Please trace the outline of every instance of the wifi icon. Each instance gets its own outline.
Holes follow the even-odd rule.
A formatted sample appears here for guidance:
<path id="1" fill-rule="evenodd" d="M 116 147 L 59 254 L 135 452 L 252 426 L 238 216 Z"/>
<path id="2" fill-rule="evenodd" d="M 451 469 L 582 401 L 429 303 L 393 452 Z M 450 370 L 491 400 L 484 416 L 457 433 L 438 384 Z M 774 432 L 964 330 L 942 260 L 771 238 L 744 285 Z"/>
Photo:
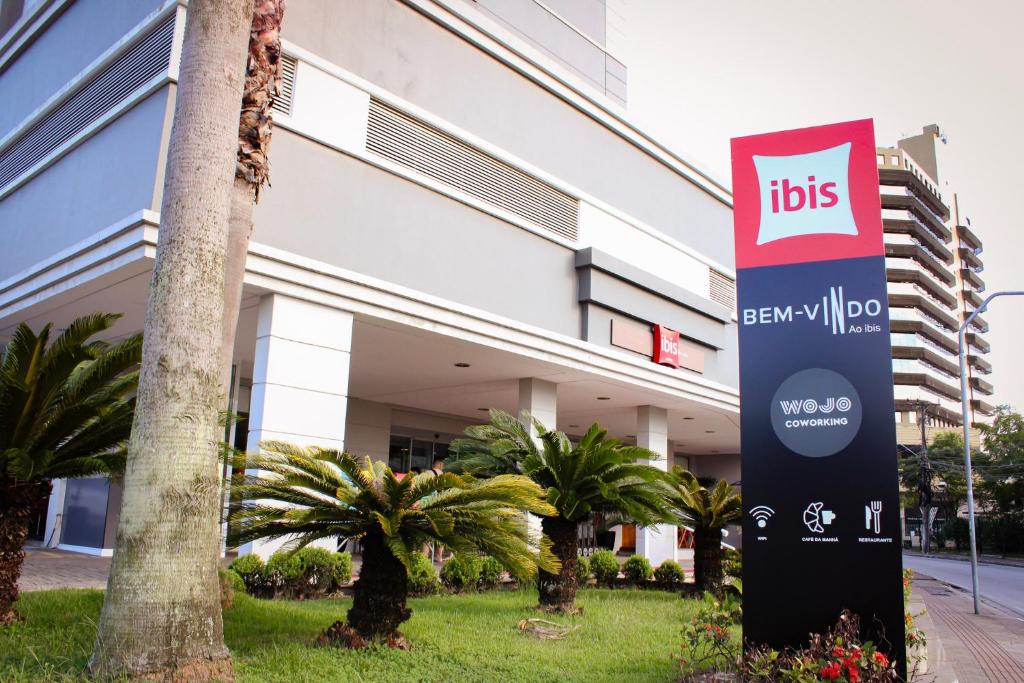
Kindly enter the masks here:
<path id="1" fill-rule="evenodd" d="M 775 511 L 769 507 L 763 505 L 759 505 L 748 511 L 754 517 L 759 528 L 765 528 L 769 519 L 775 514 Z"/>

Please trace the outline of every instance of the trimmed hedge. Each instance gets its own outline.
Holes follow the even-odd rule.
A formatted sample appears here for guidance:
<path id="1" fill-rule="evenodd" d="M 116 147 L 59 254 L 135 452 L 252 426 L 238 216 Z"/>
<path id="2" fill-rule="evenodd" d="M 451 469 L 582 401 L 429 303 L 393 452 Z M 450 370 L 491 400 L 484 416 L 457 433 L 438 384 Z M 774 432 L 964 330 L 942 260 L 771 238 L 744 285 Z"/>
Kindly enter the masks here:
<path id="1" fill-rule="evenodd" d="M 308 546 L 294 553 L 279 551 L 274 553 L 265 564 L 258 555 L 250 554 L 238 557 L 229 568 L 240 577 L 248 593 L 257 597 L 269 598 L 280 597 L 301 599 L 326 596 L 337 592 L 351 580 L 352 560 L 350 553 L 339 553 L 316 547 Z"/>
<path id="2" fill-rule="evenodd" d="M 685 580 L 685 572 L 677 562 L 673 560 L 666 560 L 654 570 L 654 577 L 657 582 L 671 586 L 682 584 Z"/>
<path id="3" fill-rule="evenodd" d="M 487 556 L 481 560 L 478 584 L 481 590 L 496 588 L 500 582 L 502 573 L 504 569 L 501 563 L 495 557 Z"/>
<path id="4" fill-rule="evenodd" d="M 587 557 L 583 556 L 579 556 L 577 559 L 576 574 L 575 572 L 578 585 L 581 586 L 585 585 L 588 581 L 590 576 L 590 563 Z"/>
<path id="5" fill-rule="evenodd" d="M 590 569 L 596 579 L 598 584 L 611 587 L 614 586 L 620 570 L 619 562 L 615 555 L 610 550 L 601 550 L 594 553 L 589 559 Z"/>
<path id="6" fill-rule="evenodd" d="M 649 560 L 645 556 L 637 555 L 633 555 L 627 559 L 623 566 L 623 573 L 629 583 L 640 584 L 648 582 L 653 576 L 653 570 Z"/>
<path id="7" fill-rule="evenodd" d="M 481 575 L 481 561 L 479 557 L 456 554 L 447 562 L 443 566 L 440 573 L 440 579 L 446 587 L 456 592 L 461 592 L 467 589 L 476 589 Z"/>
<path id="8" fill-rule="evenodd" d="M 421 554 L 417 554 L 412 557 L 412 561 L 407 570 L 408 581 L 410 595 L 415 596 L 431 595 L 439 591 L 440 585 L 438 573 L 430 559 Z"/>

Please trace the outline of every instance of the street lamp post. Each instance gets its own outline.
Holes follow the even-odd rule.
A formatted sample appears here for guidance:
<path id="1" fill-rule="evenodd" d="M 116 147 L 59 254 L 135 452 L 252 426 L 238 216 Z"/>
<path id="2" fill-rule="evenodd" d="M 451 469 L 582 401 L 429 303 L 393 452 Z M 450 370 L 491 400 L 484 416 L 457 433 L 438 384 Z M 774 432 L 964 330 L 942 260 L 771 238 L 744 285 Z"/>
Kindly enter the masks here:
<path id="1" fill-rule="evenodd" d="M 965 469 L 967 492 L 973 601 L 975 615 L 980 613 L 978 568 L 977 557 L 976 532 L 970 438 L 970 409 L 969 405 L 965 337 L 967 328 L 977 315 L 986 310 L 989 302 L 1000 296 L 1024 296 L 1024 291 L 1001 291 L 989 295 L 964 321 L 959 329 L 959 357 L 964 448 Z"/>

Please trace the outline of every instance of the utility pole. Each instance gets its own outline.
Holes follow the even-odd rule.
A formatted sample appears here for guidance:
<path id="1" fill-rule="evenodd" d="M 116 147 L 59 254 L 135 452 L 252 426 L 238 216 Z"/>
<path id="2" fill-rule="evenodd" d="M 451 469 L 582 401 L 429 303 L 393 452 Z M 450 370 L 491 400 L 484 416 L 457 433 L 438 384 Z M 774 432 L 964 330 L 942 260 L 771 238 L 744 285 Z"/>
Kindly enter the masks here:
<path id="1" fill-rule="evenodd" d="M 927 424 L 929 403 L 920 400 L 916 405 L 918 422 L 921 430 L 921 449 L 919 453 L 919 471 L 918 482 L 919 504 L 922 515 L 922 553 L 926 555 L 930 552 L 931 531 L 932 473 L 929 457 L 927 439 Z"/>

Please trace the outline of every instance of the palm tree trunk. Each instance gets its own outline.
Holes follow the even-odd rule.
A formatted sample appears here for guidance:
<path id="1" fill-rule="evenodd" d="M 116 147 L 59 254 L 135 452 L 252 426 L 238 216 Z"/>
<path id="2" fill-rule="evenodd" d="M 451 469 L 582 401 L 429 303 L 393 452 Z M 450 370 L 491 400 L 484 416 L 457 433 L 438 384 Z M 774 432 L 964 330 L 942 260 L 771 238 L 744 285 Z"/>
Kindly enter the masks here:
<path id="1" fill-rule="evenodd" d="M 218 412 L 220 408 L 221 347 L 226 241 L 237 144 L 237 126 L 254 0 L 191 0 L 188 8 L 173 128 L 168 152 L 158 245 L 148 304 L 137 406 L 131 435 L 114 559 L 90 668 L 96 676 L 141 676 L 194 681 L 232 678 L 231 665 L 223 640 L 218 584 L 219 532 Z"/>
<path id="2" fill-rule="evenodd" d="M 51 487 L 49 482 L 20 483 L 5 477 L 0 480 L 0 626 L 9 625 L 21 619 L 14 605 L 18 597 L 18 582 L 25 556 L 24 544 L 28 534 L 31 515 L 35 505 L 49 495 Z"/>
<path id="3" fill-rule="evenodd" d="M 538 576 L 539 603 L 542 608 L 563 612 L 571 612 L 575 610 L 575 598 L 578 587 L 576 572 L 578 561 L 577 523 L 558 516 L 542 518 L 542 530 L 552 543 L 552 550 L 561 563 L 561 568 L 558 574 L 553 574 L 540 569 Z"/>
<path id="4" fill-rule="evenodd" d="M 410 618 L 411 611 L 406 604 L 408 592 L 408 579 L 405 567 L 393 554 L 379 533 L 371 533 L 361 538 L 362 552 L 362 564 L 358 579 L 353 586 L 354 592 L 353 606 L 347 613 L 348 625 L 368 640 L 392 640 L 400 638 L 398 631 L 399 625 Z"/>
<path id="5" fill-rule="evenodd" d="M 721 538 L 721 528 L 697 527 L 694 531 L 695 581 L 697 589 L 715 591 L 721 586 L 723 577 Z"/>

